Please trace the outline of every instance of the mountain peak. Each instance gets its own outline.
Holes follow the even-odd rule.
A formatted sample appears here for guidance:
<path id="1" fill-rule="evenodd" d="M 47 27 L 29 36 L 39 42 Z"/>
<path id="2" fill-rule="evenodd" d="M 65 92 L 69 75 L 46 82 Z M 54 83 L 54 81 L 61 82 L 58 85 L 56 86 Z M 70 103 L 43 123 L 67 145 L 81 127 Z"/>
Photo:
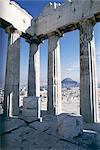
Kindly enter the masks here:
<path id="1" fill-rule="evenodd" d="M 66 81 L 64 80 L 69 81 L 74 81 L 70 78 L 66 78 L 62 81 Z"/>
<path id="2" fill-rule="evenodd" d="M 66 88 L 79 87 L 79 83 L 78 82 L 73 80 L 70 78 L 66 78 L 63 80 L 62 80 L 61 84 L 62 82 L 62 87 Z"/>

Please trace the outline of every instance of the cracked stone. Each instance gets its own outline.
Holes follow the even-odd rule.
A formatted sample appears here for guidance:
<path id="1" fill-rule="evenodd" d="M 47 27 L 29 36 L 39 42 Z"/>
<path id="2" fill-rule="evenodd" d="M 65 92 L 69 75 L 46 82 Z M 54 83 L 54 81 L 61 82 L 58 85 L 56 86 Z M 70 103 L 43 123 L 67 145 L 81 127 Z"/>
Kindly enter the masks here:
<path id="1" fill-rule="evenodd" d="M 66 141 L 62 141 L 60 140 L 49 150 L 87 150 L 81 146 L 76 145 Z"/>
<path id="2" fill-rule="evenodd" d="M 15 129 L 19 128 L 23 126 L 27 126 L 26 125 L 25 121 L 21 120 L 17 118 L 3 118 L 1 124 L 1 129 L 2 127 L 1 134 L 3 134 L 7 132 L 9 132 Z"/>
<path id="3" fill-rule="evenodd" d="M 66 114 L 61 114 L 57 116 L 58 120 L 58 131 L 59 135 L 65 138 L 73 138 L 79 135 L 80 134 L 82 134 L 83 128 L 83 120 L 81 116 L 70 115 Z"/>

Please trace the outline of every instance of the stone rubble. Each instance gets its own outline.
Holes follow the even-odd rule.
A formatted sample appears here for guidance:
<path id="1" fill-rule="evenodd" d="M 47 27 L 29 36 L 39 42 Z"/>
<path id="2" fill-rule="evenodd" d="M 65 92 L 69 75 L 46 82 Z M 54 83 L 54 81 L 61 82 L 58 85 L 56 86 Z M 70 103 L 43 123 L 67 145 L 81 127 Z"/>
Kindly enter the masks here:
<path id="1" fill-rule="evenodd" d="M 57 116 L 58 120 L 58 129 L 59 135 L 65 138 L 73 138 L 79 135 L 80 134 L 82 134 L 83 130 L 83 121 L 82 116 L 69 115 L 63 114 L 61 114 Z"/>
<path id="2" fill-rule="evenodd" d="M 4 118 L 6 119 L 2 122 L 2 126 L 3 125 L 5 121 L 5 125 L 6 124 L 4 132 L 3 131 L 1 137 L 0 135 L 2 145 L 3 145 L 2 149 L 12 150 L 16 149 L 17 150 L 21 149 L 25 150 L 29 149 L 30 150 L 49 150 L 47 149 L 54 150 L 85 150 L 89 149 L 90 150 L 95 150 L 91 148 L 94 147 L 98 150 L 100 149 L 100 133 L 90 130 L 83 130 L 83 134 L 81 131 L 80 133 L 82 133 L 78 135 L 76 134 L 75 136 L 76 131 L 73 133 L 75 137 L 73 138 L 66 136 L 64 137 L 59 135 L 58 133 L 57 126 L 58 128 L 58 123 L 60 120 L 60 123 L 64 121 L 63 118 L 68 121 L 65 121 L 66 126 L 64 126 L 64 129 L 68 129 L 73 131 L 73 126 L 74 126 L 77 128 L 75 125 L 75 121 L 78 120 L 80 125 L 80 129 L 82 129 L 82 120 L 81 116 L 71 116 L 67 114 L 62 114 L 58 116 L 54 116 L 47 113 L 43 113 L 43 122 L 35 121 L 26 124 L 26 121 L 22 120 L 21 120 L 18 118 Z M 64 130 L 66 134 L 64 135 L 66 135 L 70 133 L 66 131 L 68 130 Z M 66 123 L 68 123 L 71 119 L 71 123 L 67 124 Z M 58 120 L 59 116 L 60 118 L 58 122 Z M 68 126 L 69 124 L 70 126 L 70 127 Z M 79 132 L 79 131 L 77 132 L 78 134 Z M 72 126 L 71 124 L 72 122 Z M 16 123 L 16 127 L 15 125 Z"/>

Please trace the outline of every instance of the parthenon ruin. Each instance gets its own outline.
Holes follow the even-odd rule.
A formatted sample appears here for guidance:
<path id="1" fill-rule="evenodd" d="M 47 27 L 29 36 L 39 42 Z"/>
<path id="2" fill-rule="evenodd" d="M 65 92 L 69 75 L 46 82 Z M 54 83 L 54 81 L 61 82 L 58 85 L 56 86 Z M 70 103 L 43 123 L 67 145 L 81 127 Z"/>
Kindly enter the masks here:
<path id="1" fill-rule="evenodd" d="M 66 0 L 64 4 L 56 3 L 49 3 L 44 9 L 41 14 L 37 17 L 35 19 L 24 10 L 16 3 L 14 1 L 6 0 L 0 0 L 0 27 L 4 28 L 8 35 L 8 45 L 7 54 L 6 73 L 5 83 L 4 98 L 4 103 L 3 107 L 5 116 L 9 116 L 10 114 L 13 116 L 17 116 L 19 112 L 19 93 L 20 71 L 20 37 L 24 37 L 30 45 L 29 65 L 28 78 L 28 96 L 33 96 L 40 97 L 40 49 L 39 45 L 43 40 L 48 39 L 48 99 L 47 108 L 49 113 L 57 115 L 61 113 L 62 108 L 61 103 L 61 77 L 60 56 L 60 52 L 59 39 L 67 32 L 77 29 L 79 29 L 80 33 L 80 114 L 82 115 L 85 122 L 99 122 L 98 105 L 97 90 L 96 67 L 95 45 L 94 38 L 94 33 L 93 28 L 96 23 L 100 21 L 100 2 L 95 0 L 74 0 L 70 1 Z"/>

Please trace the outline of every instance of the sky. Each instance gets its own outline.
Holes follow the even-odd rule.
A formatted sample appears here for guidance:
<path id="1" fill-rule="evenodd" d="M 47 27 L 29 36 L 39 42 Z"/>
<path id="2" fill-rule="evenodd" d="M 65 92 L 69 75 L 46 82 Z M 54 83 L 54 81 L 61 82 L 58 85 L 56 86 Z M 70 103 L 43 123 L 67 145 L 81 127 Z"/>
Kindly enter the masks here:
<path id="1" fill-rule="evenodd" d="M 61 38 L 60 39 L 60 44 L 61 62 L 61 78 L 63 79 L 67 77 L 69 77 L 76 81 L 80 82 L 80 62 L 79 58 L 80 54 L 79 35 L 79 30 L 76 30 L 74 31 L 63 34 L 65 35 Z M 27 84 L 28 74 L 28 70 L 29 52 L 29 44 L 22 38 L 21 37 L 21 42 L 20 47 L 21 45 L 20 56 L 20 80 L 21 84 Z M 38 16 L 42 11 L 44 7 L 48 4 L 49 0 L 26 0 L 14 0 L 30 14 L 34 17 Z M 4 30 L 0 28 L 0 36 L 1 34 L 0 43 L 1 46 L 0 51 L 0 74 L 0 81 L 4 82 L 5 74 L 6 59 L 7 45 L 7 39 L 8 37 Z M 40 74 L 41 78 L 41 84 L 47 83 L 47 58 L 48 44 L 48 40 L 46 40 L 41 44 L 40 45 L 40 60 L 41 64 L 40 68 L 41 68 Z M 97 65 L 97 77 L 99 84 L 100 82 L 100 75 L 99 77 L 100 71 L 100 23 L 97 23 L 94 28 L 95 40 L 96 47 Z M 63 0 L 60 0 L 56 2 L 63 2 Z M 49 2 L 54 1 L 52 0 Z"/>

